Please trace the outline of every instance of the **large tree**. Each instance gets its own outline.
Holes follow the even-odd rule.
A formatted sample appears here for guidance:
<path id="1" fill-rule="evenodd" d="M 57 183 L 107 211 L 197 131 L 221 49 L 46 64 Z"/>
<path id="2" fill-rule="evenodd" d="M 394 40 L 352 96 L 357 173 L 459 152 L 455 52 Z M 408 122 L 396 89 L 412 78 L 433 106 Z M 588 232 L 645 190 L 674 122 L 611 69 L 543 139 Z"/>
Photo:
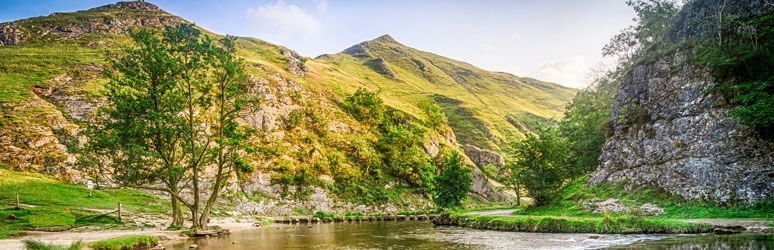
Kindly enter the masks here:
<path id="1" fill-rule="evenodd" d="M 208 216 L 226 180 L 235 169 L 235 163 L 239 161 L 238 148 L 241 141 L 247 139 L 250 130 L 237 125 L 235 119 L 242 106 L 251 101 L 240 98 L 240 85 L 243 81 L 244 69 L 242 61 L 234 55 L 234 37 L 226 37 L 214 43 L 191 24 L 181 24 L 177 26 L 166 26 L 162 34 L 148 29 L 131 34 L 135 46 L 124 50 L 123 54 L 111 61 L 111 68 L 106 74 L 111 80 L 106 86 L 107 104 L 96 118 L 96 122 L 84 132 L 90 139 L 85 148 L 98 153 L 82 157 L 82 163 L 86 166 L 96 166 L 95 157 L 108 158 L 111 165 L 102 166 L 95 172 L 125 186 L 166 192 L 170 195 L 173 208 L 173 224 L 178 225 L 182 223 L 181 204 L 190 210 L 193 228 L 206 228 Z M 205 167 L 215 167 L 214 184 L 205 189 L 201 184 L 201 173 Z M 187 199 L 180 195 L 183 189 L 190 189 L 193 198 Z M 203 204 L 201 198 L 205 192 L 210 194 Z M 165 183 L 163 187 L 152 184 Z"/>

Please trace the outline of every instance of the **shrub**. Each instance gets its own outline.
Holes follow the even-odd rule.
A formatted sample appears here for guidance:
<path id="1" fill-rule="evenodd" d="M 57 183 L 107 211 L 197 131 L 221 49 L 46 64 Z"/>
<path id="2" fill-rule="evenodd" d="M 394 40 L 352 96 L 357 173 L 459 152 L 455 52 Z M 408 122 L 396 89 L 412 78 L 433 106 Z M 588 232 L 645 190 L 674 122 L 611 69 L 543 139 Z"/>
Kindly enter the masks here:
<path id="1" fill-rule="evenodd" d="M 446 208 L 457 207 L 461 205 L 461 201 L 467 196 L 467 194 L 471 189 L 472 179 L 469 173 L 471 169 L 465 167 L 458 153 L 454 152 L 447 160 L 443 167 L 441 175 L 435 177 L 434 201 L 439 207 Z"/>
<path id="2" fill-rule="evenodd" d="M 84 245 L 82 241 L 76 241 L 71 244 L 66 248 L 61 246 L 50 244 L 45 243 L 39 240 L 22 240 L 26 250 L 78 250 L 82 249 Z"/>
<path id="3" fill-rule="evenodd" d="M 334 216 L 335 215 L 331 213 L 327 213 L 322 211 L 318 211 L 312 216 L 321 219 L 328 217 L 326 218 L 333 218 Z"/>
<path id="4" fill-rule="evenodd" d="M 158 238 L 151 236 L 124 236 L 126 237 L 121 237 L 104 240 L 95 242 L 90 245 L 93 250 L 115 250 L 134 249 L 138 249 L 149 248 L 154 246 L 158 244 Z"/>

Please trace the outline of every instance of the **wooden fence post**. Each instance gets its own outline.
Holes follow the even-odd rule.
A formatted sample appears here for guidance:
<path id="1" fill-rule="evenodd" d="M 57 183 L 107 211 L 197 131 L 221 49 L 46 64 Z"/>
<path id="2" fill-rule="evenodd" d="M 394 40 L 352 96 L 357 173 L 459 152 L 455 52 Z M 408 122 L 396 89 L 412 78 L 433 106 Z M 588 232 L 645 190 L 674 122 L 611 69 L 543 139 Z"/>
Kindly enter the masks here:
<path id="1" fill-rule="evenodd" d="M 121 210 L 122 206 L 120 202 L 118 204 L 118 208 L 117 213 L 118 211 L 118 217 L 119 221 L 122 221 Z"/>
<path id="2" fill-rule="evenodd" d="M 16 196 L 16 209 L 19 209 L 20 208 L 19 195 L 17 191 Z"/>

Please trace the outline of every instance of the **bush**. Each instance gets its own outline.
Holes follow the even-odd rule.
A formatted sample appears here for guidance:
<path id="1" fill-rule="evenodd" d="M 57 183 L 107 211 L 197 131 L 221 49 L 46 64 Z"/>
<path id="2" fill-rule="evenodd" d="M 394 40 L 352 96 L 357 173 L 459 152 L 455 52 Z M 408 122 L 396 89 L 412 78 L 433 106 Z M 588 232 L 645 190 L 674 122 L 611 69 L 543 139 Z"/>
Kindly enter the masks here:
<path id="1" fill-rule="evenodd" d="M 471 169 L 465 167 L 462 160 L 457 152 L 453 152 L 451 156 L 449 156 L 442 170 L 442 174 L 434 178 L 435 183 L 434 196 L 434 203 L 440 207 L 445 208 L 459 207 L 462 201 L 471 189 L 472 179 L 470 175 Z"/>
<path id="2" fill-rule="evenodd" d="M 535 205 L 539 206 L 544 205 L 558 197 L 558 193 L 563 183 L 572 173 L 567 171 L 568 159 L 567 153 L 568 149 L 566 141 L 560 137 L 556 129 L 552 128 L 537 128 L 537 135 L 527 134 L 525 139 L 517 143 L 513 147 L 513 153 L 514 161 L 505 166 L 512 172 L 519 173 L 514 175 L 515 182 L 526 189 L 531 197 L 535 200 Z"/>
<path id="3" fill-rule="evenodd" d="M 77 241 L 73 243 L 67 248 L 60 246 L 51 244 L 47 244 L 39 240 L 22 240 L 26 250 L 78 250 L 82 249 L 84 245 L 82 241 Z"/>
<path id="4" fill-rule="evenodd" d="M 442 111 L 439 105 L 431 98 L 427 98 L 419 102 L 418 107 L 424 112 L 426 116 L 426 120 L 424 122 L 426 126 L 437 129 L 441 128 L 446 125 L 448 121 L 446 115 Z"/>
<path id="5" fill-rule="evenodd" d="M 138 249 L 149 248 L 154 246 L 158 244 L 158 238 L 151 236 L 125 236 L 106 240 L 98 241 L 91 244 L 91 248 L 94 250 L 113 250 L 134 249 Z"/>
<path id="6" fill-rule="evenodd" d="M 326 218 L 333 218 L 334 216 L 335 215 L 331 213 L 327 213 L 322 211 L 317 211 L 314 215 L 313 217 L 321 219 Z"/>

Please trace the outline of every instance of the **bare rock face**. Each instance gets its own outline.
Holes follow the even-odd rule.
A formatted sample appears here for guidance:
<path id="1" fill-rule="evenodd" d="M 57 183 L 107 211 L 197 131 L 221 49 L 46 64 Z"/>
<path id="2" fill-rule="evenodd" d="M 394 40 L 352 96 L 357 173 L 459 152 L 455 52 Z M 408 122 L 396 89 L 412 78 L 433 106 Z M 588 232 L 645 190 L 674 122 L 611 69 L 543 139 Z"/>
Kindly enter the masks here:
<path id="1" fill-rule="evenodd" d="M 22 40 L 18 27 L 13 23 L 0 23 L 0 46 L 7 45 L 16 45 L 23 41 Z"/>
<path id="2" fill-rule="evenodd" d="M 294 75 L 303 76 L 305 72 L 308 72 L 308 67 L 304 64 L 304 60 L 299 54 L 294 51 L 290 50 L 282 50 L 282 54 L 287 57 L 287 71 Z"/>
<path id="3" fill-rule="evenodd" d="M 500 167 L 505 165 L 505 161 L 502 155 L 492 151 L 486 149 L 482 149 L 472 145 L 465 145 L 462 147 L 467 156 L 475 163 L 480 167 L 488 166 L 490 164 L 496 167 Z"/>
<path id="4" fill-rule="evenodd" d="M 646 216 L 657 216 L 663 214 L 665 211 L 654 204 L 648 203 L 644 204 L 639 207 L 634 207 L 625 205 L 618 199 L 611 198 L 600 202 L 586 201 L 582 203 L 584 210 L 589 211 L 593 213 L 605 213 L 607 212 L 624 213 L 632 212 L 636 211 L 640 214 Z"/>
<path id="5" fill-rule="evenodd" d="M 603 149 L 598 170 L 590 180 L 589 184 L 612 183 L 624 180 L 631 180 L 630 185 L 654 185 L 691 200 L 704 199 L 719 202 L 743 201 L 752 202 L 771 198 L 774 191 L 774 142 L 762 138 L 752 129 L 736 122 L 728 113 L 729 109 L 722 98 L 707 91 L 717 85 L 704 69 L 695 69 L 688 63 L 682 64 L 686 52 L 679 50 L 655 61 L 637 64 L 624 78 L 613 104 L 613 120 L 614 133 L 607 141 Z M 684 19 L 695 18 L 702 13 L 713 13 L 709 8 L 723 2 L 722 0 L 699 0 L 690 3 L 683 8 L 677 23 L 668 36 L 676 42 L 693 37 L 700 33 L 701 27 L 686 25 Z M 774 11 L 774 5 L 763 6 L 760 1 L 729 1 L 724 11 L 729 15 L 749 16 Z"/>

